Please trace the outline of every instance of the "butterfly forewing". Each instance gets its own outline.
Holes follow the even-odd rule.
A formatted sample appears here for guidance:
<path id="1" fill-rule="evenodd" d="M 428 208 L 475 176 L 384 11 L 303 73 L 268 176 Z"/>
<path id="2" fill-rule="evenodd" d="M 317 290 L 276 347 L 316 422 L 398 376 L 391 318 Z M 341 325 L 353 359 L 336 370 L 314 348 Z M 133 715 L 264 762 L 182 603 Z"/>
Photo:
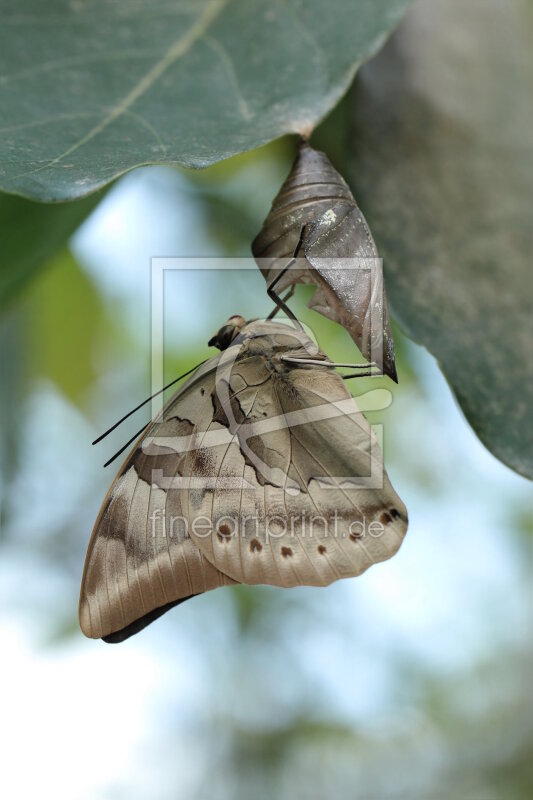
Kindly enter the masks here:
<path id="1" fill-rule="evenodd" d="M 86 635 L 94 638 L 105 637 L 128 626 L 166 604 L 233 582 L 229 577 L 219 572 L 202 554 L 188 535 L 186 521 L 188 494 L 184 488 L 164 489 L 152 482 L 159 469 L 169 479 L 178 475 L 185 454 L 174 449 L 157 448 L 156 454 L 145 453 L 142 445 L 156 436 L 181 440 L 189 435 L 192 426 L 186 415 L 190 408 L 210 419 L 210 391 L 214 376 L 204 369 L 171 398 L 163 413 L 163 421 L 157 420 L 149 425 L 135 446 L 115 479 L 103 504 L 90 540 L 82 582 L 79 613 L 81 628 Z"/>

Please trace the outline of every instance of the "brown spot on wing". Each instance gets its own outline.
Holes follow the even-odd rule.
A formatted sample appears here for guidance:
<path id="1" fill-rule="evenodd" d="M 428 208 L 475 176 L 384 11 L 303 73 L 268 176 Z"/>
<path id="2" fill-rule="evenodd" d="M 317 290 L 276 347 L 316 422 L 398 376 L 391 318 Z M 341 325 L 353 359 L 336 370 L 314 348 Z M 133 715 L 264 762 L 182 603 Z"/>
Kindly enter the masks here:
<path id="1" fill-rule="evenodd" d="M 231 538 L 232 534 L 230 527 L 226 523 L 222 523 L 219 527 L 217 533 L 217 537 L 220 542 L 227 542 Z"/>

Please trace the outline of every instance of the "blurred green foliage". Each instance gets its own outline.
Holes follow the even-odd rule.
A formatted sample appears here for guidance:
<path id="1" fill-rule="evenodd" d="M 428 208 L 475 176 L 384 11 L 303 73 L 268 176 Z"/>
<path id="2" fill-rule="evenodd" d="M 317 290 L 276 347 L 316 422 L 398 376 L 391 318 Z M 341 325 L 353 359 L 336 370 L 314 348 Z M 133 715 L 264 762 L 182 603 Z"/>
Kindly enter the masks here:
<path id="1" fill-rule="evenodd" d="M 4 308 L 21 290 L 67 242 L 71 235 L 101 200 L 102 193 L 97 193 L 76 203 L 52 204 L 37 203 L 20 197 L 0 194 L 0 309 Z"/>
<path id="2" fill-rule="evenodd" d="M 529 752 L 532 741 L 529 697 L 525 682 L 529 653 L 496 638 L 485 655 L 452 670 L 425 664 L 398 642 L 386 644 L 389 632 L 373 628 L 380 624 L 363 592 L 351 597 L 349 584 L 344 582 L 324 590 L 285 591 L 268 587 L 234 587 L 192 599 L 144 634 L 129 652 L 131 670 L 139 669 L 136 646 L 172 663 L 171 678 L 160 686 L 162 707 L 146 721 L 145 734 L 161 760 L 150 755 L 151 797 L 167 800 L 188 780 L 196 797 L 222 800 L 335 796 L 348 800 L 459 797 L 469 800 L 527 800 L 531 791 Z M 127 425 L 103 451 L 90 447 L 91 436 L 138 402 L 149 392 L 149 341 L 143 347 L 137 305 L 115 290 L 111 294 L 86 264 L 62 248 L 10 306 L 2 321 L 5 375 L 10 377 L 1 424 L 5 458 L 3 552 L 14 578 L 32 562 L 41 578 L 29 581 L 14 608 L 39 625 L 39 648 L 60 654 L 82 645 L 75 615 L 81 566 L 90 528 L 111 476 L 100 469 L 103 459 L 130 436 Z M 400 384 L 394 387 L 385 379 L 350 383 L 356 395 L 383 385 L 394 394 L 391 408 L 368 414 L 372 422 L 385 422 L 385 459 L 402 494 L 412 485 L 409 509 L 413 524 L 435 519 L 421 510 L 424 502 L 443 513 L 455 506 L 458 521 L 472 507 L 454 496 L 441 443 L 416 444 L 412 431 L 425 439 L 428 413 L 439 429 L 438 413 L 420 370 L 417 350 L 395 329 Z M 232 162 L 190 179 L 181 191 L 200 210 L 206 234 L 224 254 L 247 254 L 250 230 L 260 222 L 263 209 L 250 202 L 258 186 L 243 177 L 274 157 L 269 148 L 241 165 Z M 312 327 L 325 350 L 341 360 L 354 358 L 353 345 L 347 334 L 305 307 L 312 288 L 298 287 L 293 307 Z M 524 559 L 522 581 L 530 580 L 527 551 L 511 533 L 529 527 L 528 511 L 520 497 L 513 500 L 514 519 L 509 523 L 511 500 L 502 491 L 499 527 L 511 527 L 504 546 Z M 212 282 L 213 297 L 194 298 L 206 305 L 215 329 L 227 296 L 242 309 L 248 288 L 238 273 L 229 273 L 223 282 Z M 185 348 L 176 340 L 165 354 L 165 369 L 168 379 L 208 355 L 205 333 Z M 199 670 L 203 680 L 194 700 L 194 723 L 179 709 L 183 691 L 173 675 L 177 664 L 188 675 Z M 442 601 L 466 609 L 477 632 L 494 613 L 489 605 L 476 610 L 464 599 L 444 597 Z M 26 526 L 26 483 L 33 474 L 32 505 L 37 505 L 43 527 Z M 381 710 L 368 715 L 348 709 L 366 698 L 380 697 Z M 278 146 L 275 158 L 281 173 L 289 167 L 291 142 Z M 120 736 L 127 734 L 119 720 L 111 723 L 112 707 L 99 712 Z M 62 414 L 58 423 L 45 411 L 50 392 Z M 191 766 L 174 767 L 175 748 L 189 754 Z M 201 776 L 195 780 L 192 753 L 207 760 Z M 108 785 L 102 795 L 104 799 L 131 793 Z M 35 435 L 35 424 L 44 431 L 28 450 L 28 429 Z M 114 786 L 128 785 L 128 773 L 115 773 Z M 60 724 L 66 712 L 58 695 L 56 716 Z M 444 634 L 443 622 L 434 622 L 433 639 Z M 434 523 L 422 537 L 435 544 Z M 473 498 L 480 491 L 479 478 L 472 474 Z M 429 569 L 439 575 L 439 557 L 434 555 Z M 380 689 L 383 670 L 392 688 Z M 89 642 L 83 645 L 86 654 L 99 645 Z M 495 594 L 490 604 L 502 605 L 502 597 Z M 72 507 L 65 509 L 65 496 L 72 496 Z M 405 630 L 413 626 L 406 609 Z M 141 306 L 150 307 L 147 289 Z M 406 596 L 419 587 L 406 584 Z M 473 580 L 462 590 L 472 594 Z M 181 292 L 193 290 L 182 282 Z"/>
<path id="3" fill-rule="evenodd" d="M 40 377 L 52 381 L 68 399 L 82 405 L 98 374 L 99 366 L 95 360 L 95 349 L 98 345 L 98 338 L 102 342 L 109 338 L 120 338 L 120 330 L 106 310 L 97 290 L 71 253 L 67 250 L 57 253 L 46 270 L 33 281 L 25 299 L 25 314 L 27 321 L 25 333 L 28 358 L 25 364 L 28 374 L 35 378 Z"/>

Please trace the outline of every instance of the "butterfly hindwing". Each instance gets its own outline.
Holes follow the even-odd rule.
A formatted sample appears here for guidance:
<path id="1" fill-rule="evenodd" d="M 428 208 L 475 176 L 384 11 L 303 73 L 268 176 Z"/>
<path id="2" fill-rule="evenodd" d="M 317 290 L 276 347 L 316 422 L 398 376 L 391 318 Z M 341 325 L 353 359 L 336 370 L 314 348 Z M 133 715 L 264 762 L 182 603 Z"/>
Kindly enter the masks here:
<path id="1" fill-rule="evenodd" d="M 258 387 L 247 376 L 256 374 L 254 358 L 235 366 L 230 379 L 232 401 L 230 405 L 234 436 L 231 445 L 219 449 L 216 464 L 220 475 L 242 477 L 248 485 L 239 492 L 216 488 L 210 493 L 190 492 L 193 513 L 210 518 L 212 525 L 211 535 L 191 536 L 208 559 L 219 569 L 237 581 L 250 584 L 267 583 L 286 587 L 300 585 L 327 585 L 337 578 L 358 575 L 373 563 L 389 558 L 398 548 L 405 532 L 407 517 L 405 507 L 393 489 L 383 468 L 380 451 L 369 425 L 338 375 L 323 367 L 276 369 L 267 344 L 268 353 L 259 358 L 270 360 L 270 379 Z M 350 487 L 350 477 L 375 475 L 382 485 L 374 488 Z M 232 424 L 220 412 L 210 430 L 220 430 Z M 330 414 L 336 403 L 343 403 L 342 413 Z M 372 534 L 367 532 L 373 522 Z"/>

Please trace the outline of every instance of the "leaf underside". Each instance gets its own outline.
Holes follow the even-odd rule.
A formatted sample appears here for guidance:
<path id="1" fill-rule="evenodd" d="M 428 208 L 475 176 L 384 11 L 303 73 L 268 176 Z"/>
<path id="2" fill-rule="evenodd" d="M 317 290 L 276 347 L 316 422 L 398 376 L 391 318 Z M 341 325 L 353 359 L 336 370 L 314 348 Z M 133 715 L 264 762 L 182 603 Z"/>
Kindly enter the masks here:
<path id="1" fill-rule="evenodd" d="M 4 0 L 0 14 L 0 190 L 48 201 L 85 196 L 135 166 L 153 163 L 203 167 L 243 151 L 249 150 L 287 133 L 308 131 L 332 108 L 347 89 L 359 65 L 373 55 L 400 18 L 410 0 L 297 0 L 241 2 L 234 0 L 177 1 L 157 0 L 147 4 L 136 0 L 76 0 L 23 0 Z"/>
<path id="2" fill-rule="evenodd" d="M 523 476 L 533 477 L 533 360 L 531 356 L 531 277 L 533 181 L 533 69 L 530 7 L 522 0 L 500 5 L 482 0 L 426 0 L 415 7 L 381 53 L 359 73 L 352 98 L 351 172 L 354 195 L 367 217 L 384 260 L 387 289 L 395 317 L 407 334 L 435 355 L 471 425 L 487 448 L 498 458 Z"/>

